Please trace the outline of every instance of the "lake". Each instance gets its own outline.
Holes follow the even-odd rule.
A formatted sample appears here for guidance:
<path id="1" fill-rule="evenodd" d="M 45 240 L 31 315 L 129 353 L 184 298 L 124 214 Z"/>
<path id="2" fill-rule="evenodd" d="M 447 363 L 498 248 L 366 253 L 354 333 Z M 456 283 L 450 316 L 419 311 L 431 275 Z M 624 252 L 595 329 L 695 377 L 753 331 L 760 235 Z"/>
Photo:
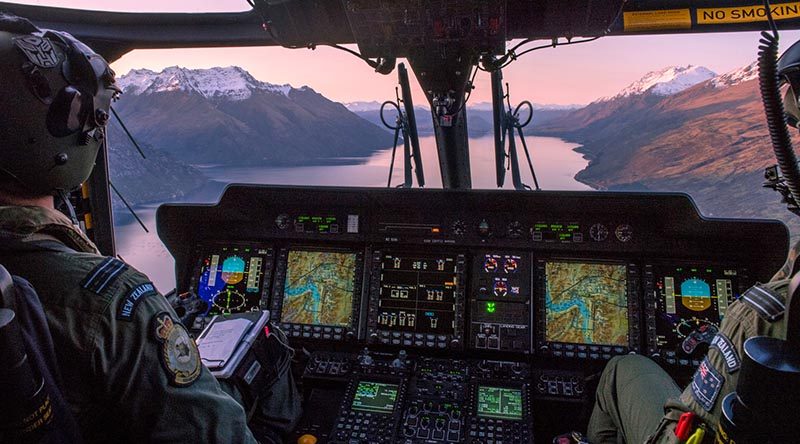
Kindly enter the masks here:
<path id="1" fill-rule="evenodd" d="M 387 185 L 391 149 L 379 151 L 365 159 L 354 159 L 358 164 L 275 168 L 245 167 L 198 166 L 211 180 L 208 185 L 186 196 L 181 202 L 202 203 L 214 203 L 218 201 L 224 187 L 230 183 L 249 183 L 260 184 L 383 187 Z M 146 234 L 125 209 L 115 211 L 115 226 L 117 253 L 126 261 L 150 277 L 160 291 L 167 292 L 175 287 L 174 268 L 172 258 L 156 235 L 155 212 L 158 204 L 135 206 L 135 211 L 151 232 Z M 591 190 L 588 186 L 575 180 L 574 176 L 587 165 L 588 161 L 572 149 L 580 145 L 566 142 L 558 138 L 528 137 L 527 139 L 540 187 L 546 190 Z M 473 188 L 496 189 L 493 136 L 470 138 L 470 154 Z M 421 137 L 420 141 L 427 188 L 441 188 L 441 183 L 434 137 Z M 402 144 L 398 149 L 393 175 L 392 186 L 402 183 Z M 523 182 L 534 186 L 523 152 L 519 152 Z M 507 171 L 505 188 L 511 188 L 511 173 Z"/>

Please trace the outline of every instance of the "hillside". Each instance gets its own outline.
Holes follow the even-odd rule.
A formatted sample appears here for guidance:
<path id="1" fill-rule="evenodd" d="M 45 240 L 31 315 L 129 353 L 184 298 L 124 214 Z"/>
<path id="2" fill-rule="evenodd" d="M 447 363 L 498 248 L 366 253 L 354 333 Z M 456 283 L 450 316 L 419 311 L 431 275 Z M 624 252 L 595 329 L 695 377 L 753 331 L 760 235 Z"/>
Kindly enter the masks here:
<path id="1" fill-rule="evenodd" d="M 122 129 L 116 119 L 112 119 L 108 126 L 109 158 L 111 181 L 130 204 L 135 205 L 148 202 L 161 202 L 175 200 L 185 196 L 194 190 L 206 184 L 207 178 L 196 169 L 167 155 L 152 145 L 144 144 L 142 148 L 147 158 L 143 159 Z M 112 202 L 115 208 L 122 208 L 123 204 L 112 191 Z"/>
<path id="2" fill-rule="evenodd" d="M 235 67 L 193 70 L 171 66 L 158 73 L 145 69 L 133 70 L 118 80 L 124 91 L 123 99 L 117 104 L 117 109 L 139 141 L 158 147 L 167 154 L 190 164 L 261 165 L 298 165 L 325 164 L 338 157 L 364 157 L 379 149 L 391 146 L 391 135 L 347 110 L 343 105 L 329 100 L 309 87 L 294 88 L 288 85 L 275 85 L 259 81 L 241 68 Z"/>
<path id="3" fill-rule="evenodd" d="M 775 163 L 758 90 L 757 70 L 753 64 L 723 75 L 708 78 L 694 77 L 695 82 L 682 82 L 679 90 L 663 87 L 657 82 L 634 92 L 602 99 L 551 122 L 539 129 L 538 134 L 560 136 L 583 145 L 580 149 L 590 160 L 589 166 L 575 177 L 595 188 L 617 190 L 682 191 L 691 194 L 704 214 L 719 217 L 751 217 L 778 218 L 790 224 L 793 231 L 800 226 L 780 202 L 778 194 L 761 187 L 764 168 Z"/>

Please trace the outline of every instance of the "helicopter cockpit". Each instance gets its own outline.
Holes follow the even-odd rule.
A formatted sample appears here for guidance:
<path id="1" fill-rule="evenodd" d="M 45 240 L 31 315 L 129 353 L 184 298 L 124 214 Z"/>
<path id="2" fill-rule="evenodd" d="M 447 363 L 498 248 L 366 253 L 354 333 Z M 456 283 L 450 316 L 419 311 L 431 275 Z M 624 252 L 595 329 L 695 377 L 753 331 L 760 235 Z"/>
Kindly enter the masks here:
<path id="1" fill-rule="evenodd" d="M 67 30 L 111 61 L 136 48 L 235 46 L 338 47 L 358 56 L 381 76 L 397 72 L 400 86 L 397 101 L 383 105 L 396 109 L 395 144 L 402 135 L 404 184 L 397 188 L 320 187 L 234 184 L 227 187 L 217 204 L 164 204 L 157 209 L 158 235 L 175 260 L 176 294 L 194 294 L 203 302 L 186 325 L 198 335 L 215 316 L 264 311 L 301 357 L 293 370 L 303 396 L 304 415 L 289 442 L 311 434 L 320 442 L 547 442 L 563 431 L 585 429 L 597 375 L 612 356 L 637 353 L 654 359 L 679 381 L 686 381 L 702 360 L 730 303 L 756 282 L 766 282 L 783 265 L 788 252 L 789 232 L 780 220 L 706 218 L 686 193 L 545 191 L 522 184 L 523 151 L 535 182 L 536 178 L 522 131 L 527 113 L 506 105 L 501 71 L 529 49 L 524 44 L 542 40 L 545 48 L 576 44 L 606 36 L 767 30 L 769 26 L 761 2 L 602 0 L 377 1 L 249 0 L 252 10 L 238 13 L 131 13 L 90 11 L 0 3 L 0 8 L 28 18 L 40 27 Z M 474 190 L 472 186 L 466 100 L 473 88 L 472 77 L 478 69 L 491 72 L 496 183 L 503 187 L 508 164 L 515 190 Z M 100 151 L 98 165 L 81 199 L 92 219 L 91 232 L 102 253 L 115 255 L 107 152 Z M 429 105 L 443 189 L 426 188 L 407 69 L 398 59 L 405 59 Z M 800 3 L 772 2 L 780 28 L 800 28 Z M 509 50 L 508 41 L 523 41 Z"/>

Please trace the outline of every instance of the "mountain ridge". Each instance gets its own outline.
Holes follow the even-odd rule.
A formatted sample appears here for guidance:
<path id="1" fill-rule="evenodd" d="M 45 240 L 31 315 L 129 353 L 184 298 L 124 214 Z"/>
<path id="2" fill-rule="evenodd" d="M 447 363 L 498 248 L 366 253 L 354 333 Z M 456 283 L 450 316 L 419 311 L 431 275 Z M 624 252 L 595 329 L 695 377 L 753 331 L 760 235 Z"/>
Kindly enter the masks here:
<path id="1" fill-rule="evenodd" d="M 620 98 L 646 94 L 649 93 L 659 96 L 666 96 L 673 95 L 704 81 L 708 80 L 717 76 L 716 73 L 702 66 L 686 65 L 688 66 L 670 66 L 654 71 L 649 72 L 639 79 L 629 85 L 614 96 L 600 98 L 595 102 L 611 101 Z"/>
<path id="2" fill-rule="evenodd" d="M 334 157 L 365 157 L 380 149 L 392 146 L 390 134 L 306 86 L 298 88 L 259 81 L 242 68 L 234 67 L 199 69 L 168 67 L 159 72 L 144 69 L 132 70 L 117 81 L 123 89 L 123 99 L 114 106 L 135 135 L 146 143 L 157 146 L 169 155 L 192 164 L 206 164 L 282 166 L 335 163 Z"/>
<path id="3" fill-rule="evenodd" d="M 576 175 L 576 179 L 598 189 L 641 191 L 674 191 L 689 192 L 705 215 L 720 217 L 751 217 L 780 219 L 794 228 L 800 228 L 796 218 L 787 211 L 776 193 L 762 188 L 764 168 L 775 163 L 772 152 L 758 87 L 757 72 L 753 63 L 702 81 L 673 94 L 661 95 L 648 93 L 626 96 L 618 94 L 616 99 L 604 102 L 594 102 L 586 107 L 572 112 L 537 129 L 537 134 L 560 137 L 583 145 L 576 149 L 589 159 L 589 165 Z"/>

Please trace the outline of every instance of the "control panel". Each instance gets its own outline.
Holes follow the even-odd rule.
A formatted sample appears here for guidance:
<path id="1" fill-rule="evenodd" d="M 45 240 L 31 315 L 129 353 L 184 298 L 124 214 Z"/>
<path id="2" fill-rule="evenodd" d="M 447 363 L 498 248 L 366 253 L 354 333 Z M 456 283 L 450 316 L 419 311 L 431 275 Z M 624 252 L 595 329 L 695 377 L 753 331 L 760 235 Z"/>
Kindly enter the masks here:
<path id="1" fill-rule="evenodd" d="M 159 233 L 176 260 L 179 293 L 192 292 L 206 305 L 192 326 L 201 326 L 205 316 L 270 309 L 272 325 L 285 331 L 302 364 L 294 372 L 308 407 L 293 439 L 307 432 L 322 442 L 364 443 L 509 442 L 549 442 L 554 435 L 581 425 L 553 422 L 553 418 L 579 418 L 580 404 L 592 399 L 592 382 L 612 356 L 635 353 L 653 357 L 676 377 L 690 374 L 716 334 L 729 306 L 755 281 L 767 281 L 784 262 L 789 233 L 779 221 L 703 219 L 686 195 L 666 194 L 353 189 L 230 186 L 217 205 L 164 205 L 158 209 Z"/>
<path id="2" fill-rule="evenodd" d="M 341 407 L 341 414 L 335 423 L 335 427 L 331 435 L 333 443 L 396 443 L 395 435 L 405 392 L 405 380 L 377 380 L 373 378 L 365 379 L 352 379 L 347 388 L 345 397 Z"/>
<path id="3" fill-rule="evenodd" d="M 527 384 L 511 384 L 503 382 L 479 382 L 475 381 L 470 388 L 470 423 L 468 427 L 468 438 L 478 442 L 486 442 L 491 441 L 527 443 L 532 442 L 532 429 L 533 425 L 529 395 L 529 388 Z"/>
<path id="4" fill-rule="evenodd" d="M 470 299 L 470 347 L 478 349 L 508 351 L 527 354 L 531 352 L 532 315 L 531 304 L 531 261 L 529 255 L 519 252 L 483 252 L 477 254 L 473 261 Z"/>
<path id="5" fill-rule="evenodd" d="M 449 442 L 462 442 L 464 437 L 466 389 L 468 382 L 467 363 L 461 360 L 450 361 L 433 359 L 422 359 L 417 362 L 416 376 L 409 386 L 409 401 L 404 413 L 399 442 L 410 443 Z"/>

